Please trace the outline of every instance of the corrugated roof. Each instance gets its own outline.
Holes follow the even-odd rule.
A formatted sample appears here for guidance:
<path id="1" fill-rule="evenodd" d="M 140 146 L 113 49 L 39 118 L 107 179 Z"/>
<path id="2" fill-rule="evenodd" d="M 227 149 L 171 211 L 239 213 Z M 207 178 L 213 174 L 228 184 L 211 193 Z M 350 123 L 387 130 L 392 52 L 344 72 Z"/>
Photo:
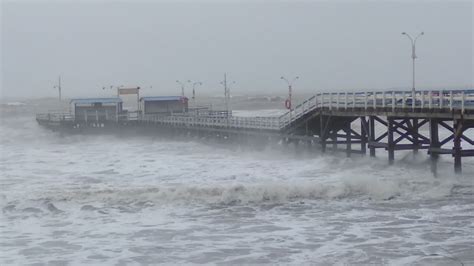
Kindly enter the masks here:
<path id="1" fill-rule="evenodd" d="M 184 98 L 181 96 L 154 96 L 152 97 L 143 97 L 139 100 L 148 101 L 180 101 Z M 189 99 L 187 97 L 183 97 L 187 100 Z"/>
<path id="2" fill-rule="evenodd" d="M 82 98 L 80 99 L 71 99 L 70 103 L 79 104 L 86 104 L 103 103 L 121 103 L 123 99 L 119 98 Z"/>

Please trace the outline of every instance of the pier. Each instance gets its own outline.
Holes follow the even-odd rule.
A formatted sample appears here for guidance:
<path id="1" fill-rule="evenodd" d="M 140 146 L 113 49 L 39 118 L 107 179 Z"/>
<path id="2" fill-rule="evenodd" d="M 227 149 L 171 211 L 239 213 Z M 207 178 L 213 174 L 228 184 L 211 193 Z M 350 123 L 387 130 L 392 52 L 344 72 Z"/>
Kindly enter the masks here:
<path id="1" fill-rule="evenodd" d="M 396 151 L 411 150 L 415 153 L 426 150 L 431 159 L 431 169 L 435 174 L 439 155 L 451 155 L 454 161 L 454 171 L 460 174 L 462 170 L 462 157 L 474 156 L 474 90 L 438 90 L 436 91 L 392 91 L 319 93 L 309 98 L 279 117 L 237 117 L 228 112 L 195 112 L 191 111 L 169 114 L 148 114 L 143 112 L 129 113 L 104 113 L 85 110 L 85 113 L 57 113 L 37 114 L 36 119 L 39 124 L 55 130 L 66 130 L 72 132 L 80 132 L 90 129 L 99 131 L 104 129 L 119 130 L 124 127 L 145 128 L 157 134 L 165 131 L 169 132 L 202 135 L 210 135 L 227 140 L 254 140 L 259 142 L 278 141 L 284 144 L 303 145 L 310 147 L 318 147 L 324 153 L 328 148 L 345 152 L 347 156 L 369 153 L 372 157 L 377 156 L 377 150 L 385 150 L 390 164 L 394 164 Z M 429 130 L 421 130 L 423 126 Z"/>

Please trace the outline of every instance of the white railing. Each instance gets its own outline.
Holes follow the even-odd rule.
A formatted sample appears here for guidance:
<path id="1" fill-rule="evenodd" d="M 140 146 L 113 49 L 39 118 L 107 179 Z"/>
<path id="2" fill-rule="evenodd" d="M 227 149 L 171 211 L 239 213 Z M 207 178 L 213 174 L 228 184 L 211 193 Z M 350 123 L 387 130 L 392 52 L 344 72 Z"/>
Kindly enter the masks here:
<path id="1" fill-rule="evenodd" d="M 413 95 L 412 91 L 392 91 L 370 92 L 319 93 L 300 104 L 290 111 L 280 116 L 280 124 L 282 128 L 317 108 L 325 108 L 329 110 L 344 110 L 351 109 L 373 110 L 382 108 L 385 111 L 412 111 L 419 108 L 430 109 L 456 110 L 461 113 L 465 113 L 465 111 L 474 109 L 474 90 L 458 90 L 416 91 Z"/>
<path id="2" fill-rule="evenodd" d="M 465 110 L 474 110 L 474 90 L 452 90 L 450 91 L 442 90 L 440 91 L 416 91 L 414 94 L 410 91 L 359 92 L 329 93 L 319 93 L 297 105 L 295 108 L 279 117 L 237 117 L 230 114 L 213 116 L 209 115 L 194 115 L 186 114 L 164 115 L 145 115 L 138 117 L 134 114 L 129 113 L 123 114 L 118 117 L 120 121 L 129 120 L 138 120 L 150 123 L 159 123 L 187 127 L 204 127 L 238 129 L 280 130 L 286 127 L 302 117 L 318 108 L 322 108 L 333 111 L 348 110 L 381 110 L 387 112 L 409 112 L 418 109 L 440 109 L 453 111 L 455 110 L 465 114 Z M 36 119 L 53 121 L 68 120 L 74 120 L 74 116 L 67 114 L 52 114 L 38 114 Z M 114 119 L 109 116 L 110 120 Z"/>
<path id="3" fill-rule="evenodd" d="M 279 130 L 280 128 L 279 117 L 238 117 L 234 116 L 222 117 L 188 116 L 173 115 L 171 116 L 157 115 L 145 115 L 141 120 L 145 122 L 159 123 L 168 124 L 176 126 L 193 127 L 197 126 L 201 127 L 222 128 L 258 129 L 265 130 Z"/>

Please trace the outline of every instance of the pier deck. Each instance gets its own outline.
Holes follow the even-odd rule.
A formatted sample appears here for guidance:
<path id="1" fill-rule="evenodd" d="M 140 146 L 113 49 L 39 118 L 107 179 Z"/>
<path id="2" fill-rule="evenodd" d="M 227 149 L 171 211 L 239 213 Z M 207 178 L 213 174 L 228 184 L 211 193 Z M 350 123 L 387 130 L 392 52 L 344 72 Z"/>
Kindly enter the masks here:
<path id="1" fill-rule="evenodd" d="M 98 113 L 87 114 L 80 119 L 72 114 L 49 113 L 36 115 L 39 124 L 55 129 L 66 129 L 80 131 L 86 128 L 101 128 L 119 126 L 147 127 L 201 134 L 211 134 L 228 139 L 250 136 L 260 139 L 277 139 L 287 143 L 305 143 L 309 145 L 319 145 L 324 153 L 331 143 L 333 149 L 338 149 L 338 145 L 345 145 L 344 150 L 349 157 L 353 153 L 364 154 L 369 150 L 371 156 L 375 156 L 377 148 L 387 150 L 389 163 L 393 164 L 395 151 L 400 150 L 412 150 L 416 152 L 425 148 L 432 159 L 432 170 L 436 173 L 436 162 L 441 154 L 450 154 L 454 159 L 454 168 L 457 173 L 461 172 L 461 157 L 474 156 L 474 90 L 460 90 L 442 91 L 418 91 L 414 94 L 410 91 L 321 93 L 315 95 L 279 117 L 238 117 L 229 115 L 219 116 L 199 115 L 188 113 L 173 115 L 126 115 L 105 116 Z M 429 127 L 428 132 L 420 130 L 423 126 Z M 444 130 L 444 134 L 440 134 L 440 130 Z M 359 148 L 354 150 L 356 143 Z M 461 142 L 466 143 L 462 147 Z"/>

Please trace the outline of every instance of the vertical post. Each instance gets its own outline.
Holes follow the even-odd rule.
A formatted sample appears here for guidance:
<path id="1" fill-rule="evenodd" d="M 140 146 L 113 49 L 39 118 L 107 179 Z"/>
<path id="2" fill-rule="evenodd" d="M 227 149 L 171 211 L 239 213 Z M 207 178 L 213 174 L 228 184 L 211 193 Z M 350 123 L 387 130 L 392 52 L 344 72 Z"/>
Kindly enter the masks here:
<path id="1" fill-rule="evenodd" d="M 62 93 L 61 89 L 62 91 L 61 84 L 61 76 L 59 76 L 58 85 L 59 101 L 63 100 L 62 99 Z"/>
<path id="2" fill-rule="evenodd" d="M 388 117 L 387 119 L 388 141 L 388 157 L 389 163 L 391 166 L 394 162 L 394 139 L 393 120 L 395 120 L 391 117 Z"/>
<path id="3" fill-rule="evenodd" d="M 433 95 L 432 91 L 427 92 L 429 93 L 429 97 L 428 108 L 431 109 L 432 107 L 432 95 Z"/>
<path id="4" fill-rule="evenodd" d="M 351 122 L 349 121 L 345 127 L 346 135 L 346 156 L 349 157 L 351 156 Z"/>
<path id="5" fill-rule="evenodd" d="M 352 95 L 352 108 L 354 111 L 356 104 L 356 99 L 355 92 L 353 92 Z"/>
<path id="6" fill-rule="evenodd" d="M 402 96 L 402 108 L 405 109 L 406 105 L 406 94 L 404 90 L 402 93 L 403 98 Z"/>
<path id="7" fill-rule="evenodd" d="M 395 110 L 396 103 L 395 99 L 396 101 L 395 97 L 395 93 L 396 92 L 392 91 L 392 96 L 391 94 L 392 102 L 392 112 L 396 111 Z"/>
<path id="8" fill-rule="evenodd" d="M 461 138 L 463 130 L 462 129 L 463 125 L 461 120 L 454 120 L 453 129 L 454 138 L 453 141 L 454 142 L 453 149 L 454 165 L 454 169 L 456 174 L 461 174 L 462 170 L 461 155 L 462 151 L 461 142 Z"/>
<path id="9" fill-rule="evenodd" d="M 369 135 L 370 155 L 371 157 L 375 157 L 376 153 L 375 148 L 373 145 L 375 141 L 375 131 L 376 133 L 375 126 L 375 120 L 373 116 L 370 116 L 369 119 L 369 131 L 370 129 Z"/>
<path id="10" fill-rule="evenodd" d="M 321 151 L 324 153 L 326 150 L 326 140 L 325 127 L 324 118 L 322 114 L 320 114 L 320 135 L 321 147 Z"/>
<path id="11" fill-rule="evenodd" d="M 367 125 L 365 118 L 366 117 L 360 117 L 361 122 L 360 120 L 361 126 L 360 124 L 361 132 L 361 152 L 364 154 L 366 154 L 367 144 L 367 131 L 365 126 Z"/>
<path id="12" fill-rule="evenodd" d="M 334 130 L 331 134 L 331 140 L 333 143 L 332 147 L 333 151 L 336 151 L 338 147 L 337 140 L 338 139 L 337 136 L 337 132 Z"/>
<path id="13" fill-rule="evenodd" d="M 449 94 L 449 100 L 450 98 L 449 102 L 449 106 L 451 112 L 453 108 L 453 91 L 450 91 Z"/>
<path id="14" fill-rule="evenodd" d="M 439 137 L 438 130 L 438 120 L 436 119 L 430 119 L 430 124 L 429 122 L 430 128 L 430 150 L 429 150 L 431 161 L 431 169 L 432 173 L 436 176 L 437 172 L 437 163 L 439 156 L 438 151 L 434 151 L 431 149 L 436 149 L 440 147 Z"/>
<path id="15" fill-rule="evenodd" d="M 385 91 L 383 91 L 382 94 L 382 106 L 385 112 L 386 103 L 384 102 L 386 101 L 385 96 Z"/>
<path id="16" fill-rule="evenodd" d="M 375 112 L 376 108 L 376 92 L 373 92 L 373 109 Z"/>
<path id="17" fill-rule="evenodd" d="M 345 94 L 345 98 L 344 109 L 347 110 L 348 97 L 348 93 L 346 91 Z"/>
<path id="18" fill-rule="evenodd" d="M 418 118 L 413 118 L 413 120 L 412 127 L 413 125 L 412 131 L 412 135 L 414 148 L 413 150 L 414 154 L 417 154 L 419 149 L 419 145 L 418 132 L 419 132 L 418 127 L 419 127 Z"/>
<path id="19" fill-rule="evenodd" d="M 329 99 L 329 110 L 332 110 L 332 105 L 333 97 L 333 93 L 329 93 L 330 98 Z"/>
<path id="20" fill-rule="evenodd" d="M 364 110 L 367 110 L 368 95 L 367 92 L 364 92 Z"/>
<path id="21" fill-rule="evenodd" d="M 425 97 L 425 93 L 423 90 L 421 93 L 421 107 L 423 110 L 425 103 L 424 105 Z"/>
<path id="22" fill-rule="evenodd" d="M 443 92 L 441 89 L 439 92 L 439 109 L 442 109 L 444 104 L 444 97 Z"/>

